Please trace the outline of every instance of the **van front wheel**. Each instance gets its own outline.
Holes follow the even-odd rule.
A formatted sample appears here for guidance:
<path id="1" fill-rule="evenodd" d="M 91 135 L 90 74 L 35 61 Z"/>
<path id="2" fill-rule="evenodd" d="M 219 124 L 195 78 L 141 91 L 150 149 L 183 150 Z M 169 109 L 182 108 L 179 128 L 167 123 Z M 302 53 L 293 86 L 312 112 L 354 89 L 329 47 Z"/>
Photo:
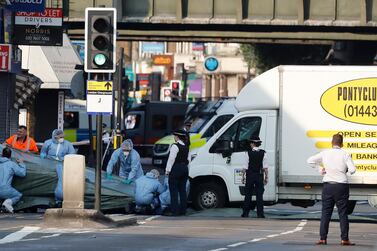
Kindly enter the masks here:
<path id="1" fill-rule="evenodd" d="M 224 198 L 225 193 L 222 188 L 219 184 L 212 182 L 208 182 L 210 183 L 205 183 L 201 184 L 195 189 L 193 201 L 193 205 L 196 210 L 201 210 L 213 208 L 219 208 L 224 207 L 225 203 L 225 196 Z"/>

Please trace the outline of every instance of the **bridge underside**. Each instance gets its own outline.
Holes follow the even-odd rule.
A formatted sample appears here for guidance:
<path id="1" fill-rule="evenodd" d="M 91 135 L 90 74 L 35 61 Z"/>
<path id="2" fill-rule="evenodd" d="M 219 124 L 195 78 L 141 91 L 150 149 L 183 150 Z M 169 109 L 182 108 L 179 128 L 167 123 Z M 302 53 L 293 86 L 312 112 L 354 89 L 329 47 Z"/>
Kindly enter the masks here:
<path id="1" fill-rule="evenodd" d="M 335 40 L 377 41 L 377 27 L 344 27 L 322 26 L 297 26 L 281 25 L 277 26 L 255 25 L 221 24 L 176 24 L 154 23 L 118 23 L 118 40 L 133 40 L 176 41 L 194 41 L 217 42 L 237 42 L 244 43 L 248 42 L 265 43 L 290 43 L 327 44 Z M 68 28 L 69 36 L 76 39 L 83 39 L 84 33 L 84 22 L 70 22 Z"/>
<path id="2" fill-rule="evenodd" d="M 119 40 L 148 40 L 181 41 L 232 42 L 294 43 L 329 43 L 335 40 L 377 41 L 377 0 L 115 0 L 111 1 L 107 0 L 64 0 L 68 3 L 66 20 L 69 36 L 76 38 L 83 38 L 84 32 L 84 25 L 83 21 L 84 11 L 87 6 L 100 6 L 113 7 L 117 8 Z"/>

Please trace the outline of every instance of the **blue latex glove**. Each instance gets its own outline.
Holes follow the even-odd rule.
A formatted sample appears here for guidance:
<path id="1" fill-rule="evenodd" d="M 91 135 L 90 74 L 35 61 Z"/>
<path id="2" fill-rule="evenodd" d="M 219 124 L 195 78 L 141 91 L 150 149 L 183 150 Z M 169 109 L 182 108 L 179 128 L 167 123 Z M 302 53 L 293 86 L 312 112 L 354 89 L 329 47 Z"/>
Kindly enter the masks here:
<path id="1" fill-rule="evenodd" d="M 122 181 L 122 183 L 127 184 L 127 185 L 132 183 L 132 180 L 126 179 Z"/>
<path id="2" fill-rule="evenodd" d="M 40 156 L 41 160 L 42 159 L 46 158 L 46 153 L 41 153 Z"/>
<path id="3" fill-rule="evenodd" d="M 106 173 L 106 179 L 108 180 L 112 180 L 113 178 L 112 174 L 110 174 Z"/>

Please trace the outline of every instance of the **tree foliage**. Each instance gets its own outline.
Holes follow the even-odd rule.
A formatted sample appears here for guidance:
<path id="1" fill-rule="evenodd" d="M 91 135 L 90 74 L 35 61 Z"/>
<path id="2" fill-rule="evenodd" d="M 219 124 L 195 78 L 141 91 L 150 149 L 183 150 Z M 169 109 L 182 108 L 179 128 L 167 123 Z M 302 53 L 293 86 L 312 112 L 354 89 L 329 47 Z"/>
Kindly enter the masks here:
<path id="1" fill-rule="evenodd" d="M 307 65 L 322 64 L 325 57 L 330 47 L 326 45 L 305 45 L 283 44 L 241 44 L 240 50 L 246 64 L 252 68 L 254 68 L 257 74 L 261 73 L 274 67 L 280 65 Z"/>

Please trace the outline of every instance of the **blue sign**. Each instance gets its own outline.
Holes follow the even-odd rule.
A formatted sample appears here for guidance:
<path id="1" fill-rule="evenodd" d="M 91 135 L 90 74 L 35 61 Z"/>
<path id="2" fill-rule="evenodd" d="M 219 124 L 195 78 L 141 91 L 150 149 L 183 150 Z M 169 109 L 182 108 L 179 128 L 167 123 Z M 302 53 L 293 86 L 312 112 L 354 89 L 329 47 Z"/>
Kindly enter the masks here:
<path id="1" fill-rule="evenodd" d="M 212 72 L 212 71 L 216 71 L 217 70 L 219 66 L 219 62 L 217 58 L 213 57 L 209 57 L 205 59 L 204 64 L 206 70 Z"/>
<path id="2" fill-rule="evenodd" d="M 44 12 L 45 10 L 45 0 L 9 0 L 10 4 L 11 5 L 6 5 L 6 8 L 13 11 L 18 12 Z"/>
<path id="3" fill-rule="evenodd" d="M 141 47 L 142 53 L 148 53 L 163 54 L 165 51 L 165 44 L 162 42 L 142 42 L 142 46 Z"/>

